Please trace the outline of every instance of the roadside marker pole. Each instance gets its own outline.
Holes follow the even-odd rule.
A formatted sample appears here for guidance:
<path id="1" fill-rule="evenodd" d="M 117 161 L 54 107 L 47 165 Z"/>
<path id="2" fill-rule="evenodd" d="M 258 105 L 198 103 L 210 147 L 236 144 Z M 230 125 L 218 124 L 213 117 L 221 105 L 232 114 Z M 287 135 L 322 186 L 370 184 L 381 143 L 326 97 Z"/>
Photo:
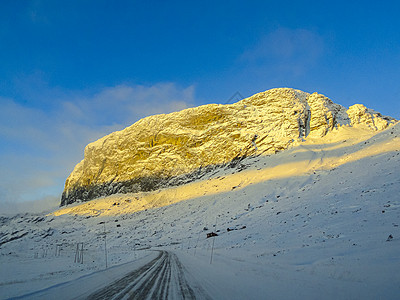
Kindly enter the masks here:
<path id="1" fill-rule="evenodd" d="M 212 264 L 213 252 L 215 240 L 215 236 L 214 234 L 213 239 L 211 251 L 210 264 Z M 217 221 L 218 216 L 216 216 L 215 227 L 214 225 L 215 235 L 217 231 L 216 229 Z"/>
<path id="2" fill-rule="evenodd" d="M 75 256 L 74 263 L 77 263 L 78 259 L 78 253 L 79 249 L 78 251 L 79 247 L 78 249 L 78 244 L 77 242 Z"/>
<path id="3" fill-rule="evenodd" d="M 75 263 L 79 263 L 83 264 L 83 242 L 79 242 L 81 243 L 77 243 L 76 248 L 75 258 L 74 261 Z"/>
<path id="4" fill-rule="evenodd" d="M 105 250 L 105 257 L 106 269 L 108 268 L 108 264 L 107 253 L 107 247 L 106 236 L 106 232 L 105 221 L 104 223 L 104 234 Z"/>
<path id="5" fill-rule="evenodd" d="M 212 247 L 211 251 L 210 264 L 212 264 L 213 252 L 215 239 L 215 235 L 213 238 Z"/>

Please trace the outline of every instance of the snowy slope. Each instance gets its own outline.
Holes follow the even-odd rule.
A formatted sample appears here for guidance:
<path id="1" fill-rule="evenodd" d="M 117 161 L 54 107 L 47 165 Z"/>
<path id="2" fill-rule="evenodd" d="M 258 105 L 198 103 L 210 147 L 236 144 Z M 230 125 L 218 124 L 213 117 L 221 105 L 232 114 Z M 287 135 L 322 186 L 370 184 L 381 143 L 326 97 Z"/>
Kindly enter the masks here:
<path id="1" fill-rule="evenodd" d="M 67 179 L 61 201 L 61 205 L 71 204 L 75 202 L 87 201 L 100 197 L 120 193 L 153 191 L 160 188 L 179 185 L 198 178 L 213 169 L 236 161 L 241 158 L 262 154 L 273 154 L 286 149 L 303 138 L 320 138 L 342 126 L 361 127 L 372 132 L 382 130 L 395 123 L 395 119 L 384 116 L 359 104 L 353 105 L 348 109 L 332 102 L 329 98 L 317 93 L 310 94 L 302 91 L 288 88 L 277 88 L 253 95 L 234 104 L 224 105 L 209 104 L 164 115 L 155 115 L 142 119 L 121 131 L 114 132 L 86 146 L 83 160 L 75 166 L 74 170 Z"/>
<path id="2" fill-rule="evenodd" d="M 1 219 L 0 252 L 0 297 L 4 298 L 21 295 L 105 269 L 104 228 L 107 233 L 108 267 L 148 257 L 153 249 L 168 249 L 175 251 L 195 282 L 216 299 L 340 299 L 397 299 L 400 292 L 400 276 L 398 272 L 400 257 L 400 171 L 400 128 L 399 123 L 379 133 L 346 127 L 328 134 L 325 138 L 307 139 L 278 154 L 247 159 L 232 168 L 221 169 L 197 181 L 183 186 L 146 193 L 116 195 L 64 208 L 47 216 L 20 215 Z M 77 242 L 84 242 L 84 264 L 74 263 Z M 217 231 L 218 237 L 206 239 L 206 233 Z M 85 289 L 77 280 L 72 289 Z M 210 262 L 213 242 L 214 246 L 212 264 Z M 118 276 L 110 274 L 110 281 Z"/>

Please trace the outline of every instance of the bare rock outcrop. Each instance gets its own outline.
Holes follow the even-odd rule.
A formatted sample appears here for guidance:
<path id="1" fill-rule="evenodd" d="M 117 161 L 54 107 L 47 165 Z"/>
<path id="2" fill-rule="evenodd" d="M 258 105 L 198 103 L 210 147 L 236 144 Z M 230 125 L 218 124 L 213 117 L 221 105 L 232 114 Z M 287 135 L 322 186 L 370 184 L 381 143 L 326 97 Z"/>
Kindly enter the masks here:
<path id="1" fill-rule="evenodd" d="M 261 154 L 270 154 L 287 149 L 292 142 L 309 136 L 322 137 L 338 126 L 365 126 L 372 130 L 381 130 L 396 121 L 392 118 L 383 116 L 358 104 L 353 106 L 348 110 L 342 106 L 334 103 L 325 96 L 315 93 L 311 94 L 297 90 L 286 88 L 279 88 L 260 93 L 233 104 L 225 105 L 212 104 L 183 110 L 169 114 L 151 116 L 140 120 L 124 130 L 112 133 L 90 144 L 85 148 L 84 159 L 78 163 L 66 181 L 60 205 L 64 205 L 79 201 L 86 201 L 111 194 L 154 190 L 164 186 L 179 184 L 200 177 L 210 169 L 235 163 L 245 157 Z"/>

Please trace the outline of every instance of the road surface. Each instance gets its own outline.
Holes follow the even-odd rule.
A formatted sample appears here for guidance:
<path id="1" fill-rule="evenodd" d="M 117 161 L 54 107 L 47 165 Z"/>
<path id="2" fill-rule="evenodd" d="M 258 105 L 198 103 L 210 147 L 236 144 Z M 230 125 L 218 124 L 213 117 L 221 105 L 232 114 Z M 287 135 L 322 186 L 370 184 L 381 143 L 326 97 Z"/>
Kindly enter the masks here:
<path id="1" fill-rule="evenodd" d="M 55 285 L 48 288 L 21 296 L 12 298 L 13 299 L 27 299 L 31 300 L 40 299 L 56 299 L 60 300 L 79 299 L 165 299 L 211 299 L 204 291 L 201 287 L 196 284 L 195 280 L 187 281 L 192 277 L 185 269 L 175 254 L 171 252 L 163 250 L 158 250 L 158 255 L 155 253 L 149 259 L 144 258 L 143 265 L 136 262 L 128 263 L 88 275 L 82 277 L 71 281 Z"/>
<path id="2" fill-rule="evenodd" d="M 90 295 L 87 299 L 95 300 L 102 299 L 210 299 L 200 287 L 194 286 L 190 286 L 185 277 L 184 269 L 182 265 L 175 254 L 168 251 L 159 251 L 159 255 L 154 259 L 140 268 L 128 274 L 122 278 L 99 290 Z"/>

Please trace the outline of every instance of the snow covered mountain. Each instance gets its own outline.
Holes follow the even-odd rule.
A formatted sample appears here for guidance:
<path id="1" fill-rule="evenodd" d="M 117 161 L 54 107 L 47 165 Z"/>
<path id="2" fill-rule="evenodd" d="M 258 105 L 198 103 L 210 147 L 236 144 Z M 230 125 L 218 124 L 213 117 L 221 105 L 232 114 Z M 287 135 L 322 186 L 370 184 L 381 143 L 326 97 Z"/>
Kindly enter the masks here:
<path id="1" fill-rule="evenodd" d="M 85 295 L 105 286 L 146 263 L 161 249 L 175 253 L 184 266 L 187 280 L 200 286 L 213 299 L 385 299 L 397 299 L 400 292 L 400 276 L 398 270 L 400 239 L 400 173 L 400 124 L 396 124 L 376 133 L 365 127 L 341 127 L 321 137 L 310 138 L 274 155 L 245 158 L 235 165 L 217 169 L 190 183 L 154 191 L 113 195 L 78 204 L 69 205 L 47 215 L 26 214 L 0 218 L 0 299 L 25 295 L 24 299 L 85 299 Z M 215 232 L 219 236 L 207 238 L 209 232 Z"/>
<path id="2" fill-rule="evenodd" d="M 290 89 L 274 89 L 230 105 L 208 105 L 171 114 L 150 117 L 87 146 L 84 158 L 68 179 L 62 208 L 47 213 L 0 216 L 0 299 L 84 299 L 108 289 L 110 283 L 117 282 L 126 275 L 137 284 L 147 284 L 149 292 L 164 293 L 167 285 L 173 290 L 183 282 L 189 286 L 201 287 L 201 291 L 193 289 L 194 297 L 208 299 L 397 299 L 400 292 L 400 276 L 398 270 L 400 237 L 400 123 L 357 104 L 347 110 L 323 96 Z M 162 264 L 143 280 L 132 270 L 141 270 L 154 259 L 159 251 L 172 258 L 170 268 L 179 270 L 168 277 L 167 266 Z M 143 178 L 141 171 L 149 178 L 153 175 L 156 184 L 149 187 L 138 186 L 131 188 L 129 184 Z M 102 196 L 79 204 L 77 200 L 87 200 L 98 195 Z M 184 280 L 172 281 L 173 276 Z M 207 238 L 212 231 L 216 236 Z"/>
<path id="3" fill-rule="evenodd" d="M 342 126 L 363 127 L 373 131 L 383 130 L 396 121 L 392 118 L 386 117 L 359 104 L 352 106 L 348 110 L 342 106 L 334 103 L 325 96 L 315 93 L 311 94 L 288 88 L 271 89 L 230 105 L 220 105 L 212 104 L 188 109 L 170 114 L 150 116 L 139 121 L 124 130 L 108 135 L 86 147 L 84 158 L 74 169 L 66 181 L 61 201 L 61 206 L 77 202 L 86 201 L 104 196 L 120 193 L 145 192 L 189 182 L 202 176 L 211 170 L 231 164 L 236 164 L 245 157 L 273 154 L 286 149 L 305 138 L 323 137 L 329 132 Z"/>

